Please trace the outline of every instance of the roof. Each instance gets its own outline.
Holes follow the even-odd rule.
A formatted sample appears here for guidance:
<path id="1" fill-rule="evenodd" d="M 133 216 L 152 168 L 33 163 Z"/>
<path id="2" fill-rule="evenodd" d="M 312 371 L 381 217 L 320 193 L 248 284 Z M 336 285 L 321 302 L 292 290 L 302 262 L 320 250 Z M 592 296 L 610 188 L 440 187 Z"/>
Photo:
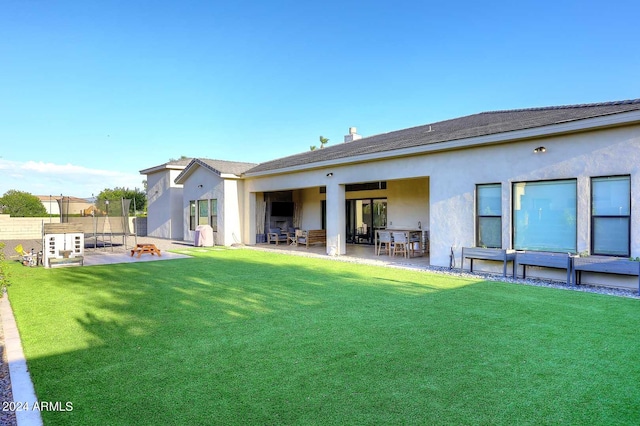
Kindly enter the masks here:
<path id="1" fill-rule="evenodd" d="M 192 158 L 183 158 L 176 160 L 172 160 L 166 163 L 145 169 L 139 171 L 140 174 L 149 174 L 157 172 L 168 169 L 181 170 L 185 168 L 192 160 Z"/>
<path id="2" fill-rule="evenodd" d="M 355 141 L 331 146 L 265 162 L 245 172 L 249 174 L 275 172 L 280 169 L 313 167 L 315 163 L 319 163 L 367 154 L 390 152 L 406 148 L 436 145 L 445 142 L 535 128 L 640 110 L 640 99 L 602 103 L 584 104 L 485 112 L 363 138 Z"/>
<path id="3" fill-rule="evenodd" d="M 175 182 L 179 184 L 183 182 L 197 167 L 202 167 L 220 176 L 224 175 L 233 175 L 239 177 L 248 170 L 256 166 L 256 163 L 238 162 L 221 160 L 198 158 L 191 160 L 181 173 L 176 177 Z"/>

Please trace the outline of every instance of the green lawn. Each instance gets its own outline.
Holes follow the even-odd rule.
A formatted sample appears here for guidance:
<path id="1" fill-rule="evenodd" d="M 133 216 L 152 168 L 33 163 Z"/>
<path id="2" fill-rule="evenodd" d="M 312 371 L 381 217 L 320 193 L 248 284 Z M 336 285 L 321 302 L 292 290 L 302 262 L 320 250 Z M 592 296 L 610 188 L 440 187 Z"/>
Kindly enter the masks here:
<path id="1" fill-rule="evenodd" d="M 72 412 L 43 412 L 45 425 L 60 425 L 359 424 L 640 424 L 640 300 L 485 281 L 246 250 L 216 249 L 196 252 L 196 259 L 47 270 L 11 265 L 10 296 L 38 397 L 42 401 L 73 402 Z"/>

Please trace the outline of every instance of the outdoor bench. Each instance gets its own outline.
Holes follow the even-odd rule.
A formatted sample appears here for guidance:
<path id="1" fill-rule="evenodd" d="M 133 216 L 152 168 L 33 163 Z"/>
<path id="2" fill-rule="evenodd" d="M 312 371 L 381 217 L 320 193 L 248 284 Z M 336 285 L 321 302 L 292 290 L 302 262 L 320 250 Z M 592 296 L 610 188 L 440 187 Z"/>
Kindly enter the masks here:
<path id="1" fill-rule="evenodd" d="M 519 266 L 522 265 L 522 279 L 526 278 L 526 266 L 532 266 L 545 267 L 550 268 L 565 269 L 567 273 L 566 283 L 570 285 L 571 279 L 571 272 L 572 258 L 569 254 L 565 253 L 540 252 L 524 251 L 517 251 L 516 256 L 513 277 L 517 279 L 517 271 Z"/>
<path id="2" fill-rule="evenodd" d="M 83 262 L 84 260 L 83 256 L 74 256 L 76 257 L 60 258 L 48 258 L 49 267 L 52 268 L 56 266 L 83 266 Z"/>
<path id="3" fill-rule="evenodd" d="M 307 248 L 308 248 L 310 244 L 319 243 L 326 243 L 326 230 L 306 230 L 306 236 L 302 237 L 303 241 L 299 240 L 300 243 L 305 243 Z"/>
<path id="4" fill-rule="evenodd" d="M 603 256 L 588 256 L 586 257 L 575 257 L 573 260 L 573 269 L 574 283 L 577 285 L 581 284 L 581 273 L 584 271 L 588 272 L 638 276 L 638 291 L 640 295 L 640 262 L 630 260 L 626 258 Z"/>
<path id="5" fill-rule="evenodd" d="M 143 253 L 149 253 L 153 256 L 155 254 L 156 254 L 161 257 L 161 251 L 153 244 L 137 244 L 135 248 L 131 249 L 131 256 L 135 256 L 133 255 L 136 254 L 139 259 Z"/>
<path id="6" fill-rule="evenodd" d="M 482 260 L 497 261 L 503 262 L 503 276 L 506 277 L 507 267 L 507 263 L 515 261 L 515 250 L 509 249 L 478 248 L 462 247 L 462 252 L 461 269 L 464 269 L 464 262 L 466 258 L 470 259 L 470 272 L 473 272 L 473 263 L 474 259 Z"/>

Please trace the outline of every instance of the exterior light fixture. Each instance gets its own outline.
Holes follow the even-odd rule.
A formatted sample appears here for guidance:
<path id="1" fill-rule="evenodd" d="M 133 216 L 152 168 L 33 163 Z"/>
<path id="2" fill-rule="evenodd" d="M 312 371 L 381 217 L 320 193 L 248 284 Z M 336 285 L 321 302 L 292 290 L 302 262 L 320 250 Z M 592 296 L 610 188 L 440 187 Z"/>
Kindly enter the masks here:
<path id="1" fill-rule="evenodd" d="M 537 154 L 538 153 L 542 153 L 546 152 L 546 148 L 543 146 L 541 146 L 536 148 L 532 151 Z"/>
<path id="2" fill-rule="evenodd" d="M 328 177 L 332 177 L 333 175 L 333 173 L 331 172 L 329 173 L 327 173 L 326 176 Z"/>

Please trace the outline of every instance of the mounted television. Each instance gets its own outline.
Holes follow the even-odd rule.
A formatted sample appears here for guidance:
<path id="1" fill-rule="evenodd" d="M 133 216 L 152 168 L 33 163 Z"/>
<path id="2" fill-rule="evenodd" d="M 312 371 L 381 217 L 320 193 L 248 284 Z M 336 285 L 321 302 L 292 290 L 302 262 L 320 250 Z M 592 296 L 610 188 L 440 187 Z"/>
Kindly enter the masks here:
<path id="1" fill-rule="evenodd" d="M 271 216 L 277 216 L 292 217 L 294 210 L 294 202 L 272 202 L 271 207 Z"/>

